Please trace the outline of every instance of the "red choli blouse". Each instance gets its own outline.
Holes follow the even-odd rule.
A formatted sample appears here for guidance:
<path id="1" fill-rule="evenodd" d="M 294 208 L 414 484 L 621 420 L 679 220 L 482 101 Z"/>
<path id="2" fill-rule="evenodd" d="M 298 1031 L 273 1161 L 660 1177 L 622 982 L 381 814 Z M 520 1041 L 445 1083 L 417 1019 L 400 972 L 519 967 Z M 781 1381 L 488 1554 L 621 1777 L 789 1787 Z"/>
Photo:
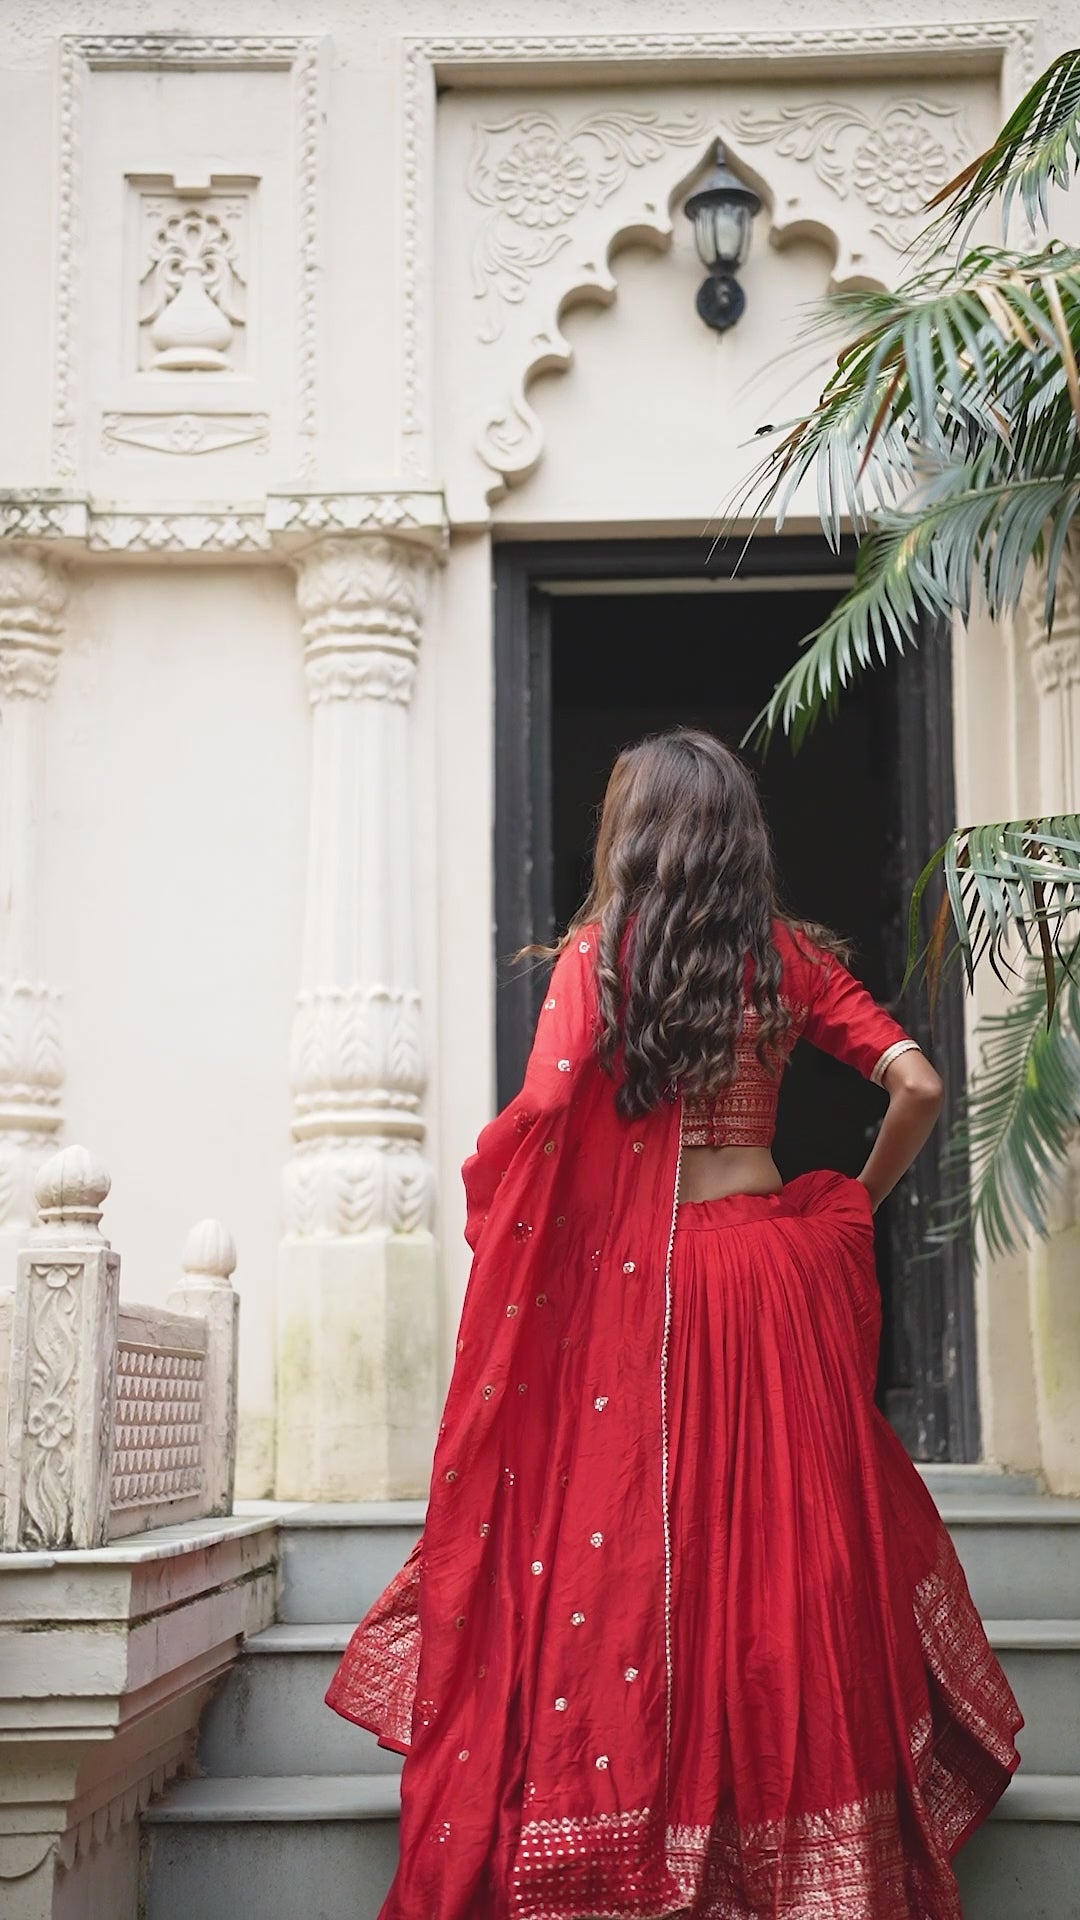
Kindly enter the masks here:
<path id="1" fill-rule="evenodd" d="M 793 1017 L 783 1043 L 784 1063 L 800 1037 L 852 1066 L 879 1085 L 891 1060 L 918 1045 L 836 958 L 778 923 L 773 933 L 783 961 L 781 998 Z M 684 1146 L 771 1146 L 775 1132 L 777 1106 L 783 1067 L 776 1073 L 758 1059 L 756 1043 L 760 1021 L 755 1009 L 747 1003 L 742 1028 L 735 1045 L 735 1078 L 716 1094 L 684 1095 L 681 1139 Z"/>

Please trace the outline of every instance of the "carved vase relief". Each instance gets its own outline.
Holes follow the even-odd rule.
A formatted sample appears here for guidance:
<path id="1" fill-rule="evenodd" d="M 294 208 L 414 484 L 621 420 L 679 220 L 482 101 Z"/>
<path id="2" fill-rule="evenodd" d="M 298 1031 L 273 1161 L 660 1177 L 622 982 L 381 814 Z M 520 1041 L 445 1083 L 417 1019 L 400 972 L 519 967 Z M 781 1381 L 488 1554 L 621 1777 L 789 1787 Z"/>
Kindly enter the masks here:
<path id="1" fill-rule="evenodd" d="M 142 194 L 141 198 L 143 263 L 139 281 L 139 367 L 143 371 L 190 374 L 244 372 L 248 286 L 243 260 L 249 199 L 245 194 L 217 195 L 209 193 L 194 199 L 187 195 Z"/>

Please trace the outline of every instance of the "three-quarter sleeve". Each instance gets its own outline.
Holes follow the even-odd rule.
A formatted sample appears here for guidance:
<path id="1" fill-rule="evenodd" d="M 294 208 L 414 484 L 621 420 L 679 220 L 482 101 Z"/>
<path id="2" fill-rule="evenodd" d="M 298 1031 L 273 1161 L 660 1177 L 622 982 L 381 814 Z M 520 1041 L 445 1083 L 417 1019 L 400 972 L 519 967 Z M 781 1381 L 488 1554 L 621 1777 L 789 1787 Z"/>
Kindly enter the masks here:
<path id="1" fill-rule="evenodd" d="M 808 1014 L 802 1035 L 814 1045 L 855 1068 L 868 1079 L 880 1085 L 889 1064 L 903 1052 L 918 1049 L 918 1044 L 834 956 L 818 952 L 806 965 Z"/>

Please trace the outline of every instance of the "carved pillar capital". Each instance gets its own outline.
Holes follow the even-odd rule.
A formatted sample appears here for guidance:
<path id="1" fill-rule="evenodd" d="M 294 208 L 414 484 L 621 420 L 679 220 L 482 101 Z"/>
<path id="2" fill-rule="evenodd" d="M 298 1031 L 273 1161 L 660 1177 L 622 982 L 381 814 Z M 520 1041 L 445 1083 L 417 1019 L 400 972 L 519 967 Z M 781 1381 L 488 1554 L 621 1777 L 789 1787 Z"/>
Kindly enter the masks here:
<path id="1" fill-rule="evenodd" d="M 405 541 L 379 536 L 330 537 L 303 551 L 295 561 L 308 686 L 312 702 L 360 698 L 409 704 L 414 681 L 431 561 L 426 551 Z"/>
<path id="2" fill-rule="evenodd" d="M 55 678 L 62 629 L 61 621 L 66 599 L 66 585 L 62 569 L 51 556 L 35 548 L 16 545 L 0 551 L 0 701 L 16 697 L 45 698 Z"/>

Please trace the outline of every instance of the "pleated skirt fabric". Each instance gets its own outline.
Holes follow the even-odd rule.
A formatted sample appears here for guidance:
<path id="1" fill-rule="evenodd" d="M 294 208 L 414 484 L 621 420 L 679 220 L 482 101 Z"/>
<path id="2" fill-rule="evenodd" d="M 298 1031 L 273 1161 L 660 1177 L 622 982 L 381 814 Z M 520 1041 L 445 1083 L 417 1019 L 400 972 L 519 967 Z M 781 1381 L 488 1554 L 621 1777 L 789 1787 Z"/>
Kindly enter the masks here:
<path id="1" fill-rule="evenodd" d="M 668 1371 L 671 1693 L 669 1856 L 693 1919 L 955 1920 L 961 1910 L 950 1858 L 1002 1792 L 1018 1759 L 1013 1738 L 1022 1718 L 983 1629 L 948 1535 L 923 1481 L 873 1400 L 880 1317 L 869 1198 L 858 1181 L 815 1173 L 768 1197 L 744 1196 L 680 1206 L 671 1262 L 672 1312 Z"/>
<path id="2" fill-rule="evenodd" d="M 403 1859 L 383 1920 L 943 1920 L 962 1916 L 952 1856 L 1002 1793 L 1016 1764 L 1020 1712 L 984 1632 L 951 1542 L 925 1485 L 873 1400 L 880 1320 L 869 1196 L 856 1180 L 816 1172 L 770 1195 L 680 1205 L 667 1267 L 662 1385 L 657 1404 L 665 1499 L 651 1502 L 613 1423 L 626 1392 L 605 1403 L 582 1372 L 580 1411 L 570 1405 L 515 1453 L 518 1500 L 534 1467 L 540 1528 L 520 1549 L 546 1578 L 565 1550 L 570 1582 L 596 1570 L 621 1529 L 641 1532 L 641 1566 L 663 1556 L 657 1603 L 633 1629 L 645 1651 L 608 1672 L 636 1600 L 633 1583 L 597 1581 L 582 1614 L 595 1629 L 594 1654 L 577 1660 L 578 1632 L 525 1567 L 506 1617 L 507 1651 L 477 1649 L 519 1677 L 448 1764 L 428 1722 L 439 1703 L 415 1700 L 422 1637 L 425 1543 L 360 1625 L 327 1696 L 332 1705 L 409 1754 L 404 1773 Z M 558 1472 L 561 1426 L 578 1424 L 592 1447 L 587 1470 Z M 629 1712 L 648 1690 L 657 1705 L 644 1757 L 629 1717 L 620 1735 L 611 1699 Z M 499 1835 L 478 1865 L 461 1843 L 465 1830 Z M 648 1802 L 622 1790 L 633 1768 L 652 1772 Z M 603 1494 L 604 1532 L 589 1540 L 585 1508 Z M 462 1598 L 461 1626 L 486 1589 Z M 598 1781 L 612 1804 L 595 1812 Z M 557 1765 L 551 1740 L 567 1729 Z"/>

